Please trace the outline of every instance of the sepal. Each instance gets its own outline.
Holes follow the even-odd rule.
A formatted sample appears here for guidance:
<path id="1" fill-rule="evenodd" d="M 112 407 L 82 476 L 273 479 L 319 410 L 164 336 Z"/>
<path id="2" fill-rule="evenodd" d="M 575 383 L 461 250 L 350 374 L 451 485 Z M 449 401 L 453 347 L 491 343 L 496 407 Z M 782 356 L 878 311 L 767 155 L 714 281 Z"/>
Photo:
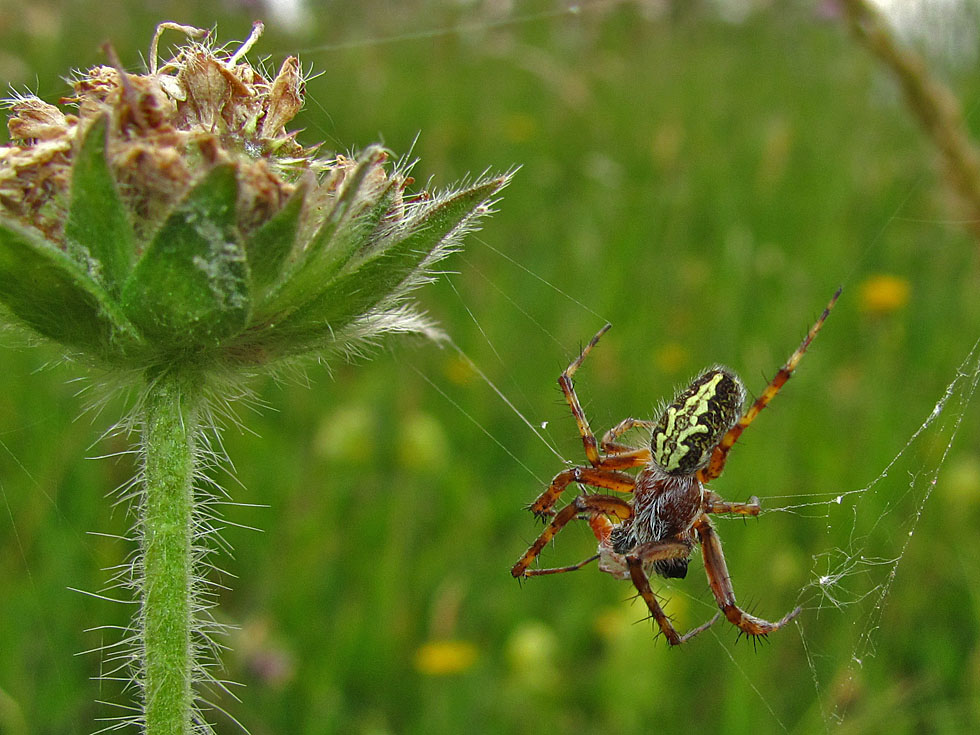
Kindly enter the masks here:
<path id="1" fill-rule="evenodd" d="M 103 362 L 118 363 L 135 356 L 141 348 L 138 336 L 107 292 L 76 262 L 64 252 L 40 236 L 12 223 L 0 221 L 0 300 L 10 312 L 39 334 Z"/>
<path id="2" fill-rule="evenodd" d="M 100 116 L 89 125 L 75 159 L 72 172 L 70 205 L 65 230 L 66 249 L 100 281 L 107 291 L 116 297 L 131 269 L 134 250 L 134 233 L 125 207 L 120 197 L 106 159 L 107 116 Z"/>
<path id="3" fill-rule="evenodd" d="M 370 232 L 391 207 L 392 191 L 397 191 L 398 180 L 384 177 L 382 165 L 387 155 L 379 146 L 371 146 L 363 152 L 351 169 L 345 173 L 336 193 L 329 192 L 329 186 L 321 184 L 330 196 L 319 201 L 311 195 L 310 215 L 317 222 L 310 238 L 296 254 L 281 281 L 257 309 L 256 318 L 260 321 L 293 313 L 318 295 L 335 274 L 354 256 L 369 238 Z"/>
<path id="4" fill-rule="evenodd" d="M 509 175 L 481 180 L 467 188 L 436 199 L 421 202 L 370 251 L 348 263 L 341 273 L 321 289 L 320 293 L 302 308 L 267 325 L 262 331 L 263 352 L 297 354 L 317 349 L 338 336 L 341 330 L 380 307 L 391 308 L 413 287 L 425 281 L 429 267 L 450 252 L 461 236 L 473 227 L 475 219 L 489 211 L 489 202 L 509 182 Z"/>
<path id="5" fill-rule="evenodd" d="M 297 239 L 303 207 L 309 187 L 309 181 L 304 180 L 298 186 L 280 211 L 263 224 L 246 243 L 245 247 L 253 286 L 259 291 L 278 281 L 288 256 L 297 248 Z"/>
<path id="6" fill-rule="evenodd" d="M 216 347 L 220 342 L 244 329 L 250 313 L 249 273 L 246 252 L 235 227 L 237 187 L 234 165 L 224 164 L 215 167 L 196 184 L 168 217 L 136 265 L 122 291 L 122 304 L 127 315 L 158 350 L 173 353 Z"/>

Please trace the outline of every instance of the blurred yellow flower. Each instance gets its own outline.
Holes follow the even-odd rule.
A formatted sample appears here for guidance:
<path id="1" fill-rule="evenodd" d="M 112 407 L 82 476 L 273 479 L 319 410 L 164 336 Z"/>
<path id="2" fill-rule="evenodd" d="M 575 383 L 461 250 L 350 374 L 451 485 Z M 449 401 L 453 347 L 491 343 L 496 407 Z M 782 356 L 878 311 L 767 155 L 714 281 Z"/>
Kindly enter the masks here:
<path id="1" fill-rule="evenodd" d="M 400 422 L 397 448 L 399 463 L 404 467 L 416 470 L 435 470 L 443 467 L 448 463 L 450 452 L 446 432 L 441 422 L 431 414 L 423 412 L 413 412 Z"/>
<path id="2" fill-rule="evenodd" d="M 597 615 L 594 624 L 594 630 L 604 639 L 608 641 L 618 639 L 636 622 L 635 617 L 635 613 L 631 611 L 632 619 L 627 620 L 624 616 L 623 610 L 618 607 L 608 607 Z"/>
<path id="3" fill-rule="evenodd" d="M 538 127 L 537 123 L 534 117 L 530 115 L 522 113 L 516 113 L 507 117 L 504 122 L 504 133 L 509 141 L 519 143 L 525 143 L 531 139 L 536 135 Z"/>
<path id="4" fill-rule="evenodd" d="M 942 485 L 942 494 L 959 508 L 976 505 L 980 500 L 980 455 L 969 453 L 950 462 L 948 469 L 943 471 L 945 479 Z"/>
<path id="5" fill-rule="evenodd" d="M 313 446 L 317 458 L 333 461 L 342 461 L 362 464 L 372 460 L 377 446 L 378 420 L 374 412 L 364 406 L 351 404 L 325 414 L 315 434 Z"/>
<path id="6" fill-rule="evenodd" d="M 684 346 L 677 342 L 668 342 L 657 348 L 654 356 L 654 360 L 657 367 L 666 375 L 675 375 L 687 366 L 690 360 L 690 356 L 688 351 Z"/>
<path id="7" fill-rule="evenodd" d="M 436 640 L 424 643 L 416 650 L 414 662 L 414 666 L 419 673 L 430 676 L 442 676 L 460 673 L 472 667 L 478 658 L 478 649 L 472 642 L 459 640 Z"/>
<path id="8" fill-rule="evenodd" d="M 510 637 L 507 644 L 507 656 L 514 669 L 537 670 L 542 664 L 553 659 L 557 646 L 557 637 L 553 630 L 545 624 L 538 621 L 524 621 L 517 628 Z"/>
<path id="9" fill-rule="evenodd" d="M 447 378 L 456 385 L 463 385 L 469 383 L 477 375 L 471 363 L 470 363 L 460 357 L 453 357 L 445 362 L 443 370 Z"/>
<path id="10" fill-rule="evenodd" d="M 651 141 L 650 149 L 654 162 L 663 168 L 672 168 L 680 159 L 684 141 L 684 126 L 676 121 L 667 121 L 660 125 L 655 132 Z"/>
<path id="11" fill-rule="evenodd" d="M 877 274 L 867 278 L 860 284 L 860 297 L 859 302 L 861 310 L 872 315 L 884 315 L 895 311 L 905 306 L 909 299 L 910 285 L 907 279 L 887 274 Z"/>

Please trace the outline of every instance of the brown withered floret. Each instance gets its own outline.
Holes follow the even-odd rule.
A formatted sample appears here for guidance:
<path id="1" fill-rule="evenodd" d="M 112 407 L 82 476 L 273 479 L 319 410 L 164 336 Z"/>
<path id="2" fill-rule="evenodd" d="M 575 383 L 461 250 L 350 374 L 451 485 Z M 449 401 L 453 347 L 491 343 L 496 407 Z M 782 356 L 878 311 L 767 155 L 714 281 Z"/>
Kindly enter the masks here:
<path id="1" fill-rule="evenodd" d="M 183 194 L 193 177 L 180 147 L 173 145 L 155 145 L 150 142 L 135 142 L 128 145 L 110 148 L 110 157 L 119 187 L 120 194 L 133 214 L 132 222 L 138 236 L 137 240 L 142 241 L 157 227 Z"/>
<path id="2" fill-rule="evenodd" d="M 280 210 L 296 187 L 292 184 L 284 184 L 264 159 L 260 159 L 240 168 L 240 177 L 246 180 L 247 184 L 240 187 L 237 205 L 240 227 L 245 231 L 252 231 Z"/>
<path id="3" fill-rule="evenodd" d="M 22 141 L 37 141 L 52 140 L 61 137 L 68 126 L 69 120 L 67 116 L 55 106 L 45 102 L 35 97 L 27 97 L 15 101 L 10 106 L 11 116 L 8 120 L 8 129 L 12 139 Z"/>
<path id="4" fill-rule="evenodd" d="M 265 116 L 262 121 L 260 136 L 267 138 L 281 137 L 285 130 L 284 125 L 292 120 L 302 107 L 303 103 L 303 85 L 301 72 L 299 66 L 299 60 L 295 57 L 289 57 L 283 63 L 269 93 L 269 101 Z"/>
<path id="5" fill-rule="evenodd" d="M 65 201 L 70 172 L 72 141 L 71 136 L 76 126 L 77 118 L 63 114 L 59 109 L 35 97 L 16 99 L 10 106 L 11 114 L 7 122 L 11 138 L 20 144 L 0 147 L 0 202 L 11 213 L 21 217 L 49 237 L 57 238 L 63 230 Z"/>
<path id="6" fill-rule="evenodd" d="M 328 160 L 314 158 L 316 148 L 303 148 L 285 127 L 302 108 L 304 83 L 298 58 L 287 57 L 271 82 L 238 55 L 200 43 L 189 43 L 158 67 L 154 57 L 149 74 L 130 74 L 103 64 L 78 75 L 73 82 L 73 94 L 59 101 L 72 112 L 30 96 L 12 101 L 8 125 L 13 144 L 0 147 L 0 204 L 24 223 L 60 242 L 67 213 L 72 161 L 92 120 L 108 115 L 107 160 L 140 238 L 150 236 L 191 186 L 217 163 L 233 161 L 239 170 L 239 226 L 244 233 L 253 230 L 283 207 L 304 170 L 338 185 L 350 163 L 342 157 Z M 383 184 L 386 175 L 380 165 L 373 174 Z"/>
<path id="7" fill-rule="evenodd" d="M 203 49 L 199 48 L 185 55 L 184 64 L 177 77 L 187 92 L 186 99 L 178 102 L 176 107 L 177 121 L 182 128 L 202 127 L 206 130 L 217 132 L 223 127 L 225 110 L 232 105 L 235 97 L 250 97 L 249 89 L 244 85 L 226 68 Z"/>

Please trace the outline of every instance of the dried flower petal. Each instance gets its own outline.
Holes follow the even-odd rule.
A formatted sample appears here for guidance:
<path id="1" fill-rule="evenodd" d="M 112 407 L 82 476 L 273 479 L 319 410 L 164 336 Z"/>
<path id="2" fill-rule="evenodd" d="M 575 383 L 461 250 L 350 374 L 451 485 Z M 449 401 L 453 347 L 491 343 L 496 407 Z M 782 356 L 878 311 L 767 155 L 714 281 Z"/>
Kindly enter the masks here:
<path id="1" fill-rule="evenodd" d="M 303 83 L 298 57 L 289 57 L 283 63 L 270 91 L 268 109 L 262 122 L 260 136 L 266 138 L 276 138 L 284 135 L 284 125 L 292 120 L 302 107 L 303 103 Z"/>
<path id="2" fill-rule="evenodd" d="M 49 140 L 59 137 L 67 126 L 68 122 L 66 116 L 56 107 L 43 101 L 36 97 L 25 97 L 13 102 L 10 107 L 11 115 L 8 119 L 8 129 L 12 139 L 23 141 L 38 141 Z"/>

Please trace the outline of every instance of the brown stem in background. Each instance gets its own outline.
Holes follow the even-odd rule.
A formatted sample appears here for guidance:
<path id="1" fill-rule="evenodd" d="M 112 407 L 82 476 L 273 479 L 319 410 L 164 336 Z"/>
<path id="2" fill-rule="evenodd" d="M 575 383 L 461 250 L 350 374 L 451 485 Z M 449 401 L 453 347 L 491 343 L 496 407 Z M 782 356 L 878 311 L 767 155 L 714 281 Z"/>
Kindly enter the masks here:
<path id="1" fill-rule="evenodd" d="M 901 86 L 909 106 L 927 133 L 942 153 L 950 183 L 967 208 L 968 226 L 976 238 L 980 241 L 980 153 L 969 137 L 958 101 L 949 89 L 930 75 L 922 58 L 897 43 L 885 17 L 866 0 L 841 0 L 852 30 L 858 40 L 892 70 Z"/>

